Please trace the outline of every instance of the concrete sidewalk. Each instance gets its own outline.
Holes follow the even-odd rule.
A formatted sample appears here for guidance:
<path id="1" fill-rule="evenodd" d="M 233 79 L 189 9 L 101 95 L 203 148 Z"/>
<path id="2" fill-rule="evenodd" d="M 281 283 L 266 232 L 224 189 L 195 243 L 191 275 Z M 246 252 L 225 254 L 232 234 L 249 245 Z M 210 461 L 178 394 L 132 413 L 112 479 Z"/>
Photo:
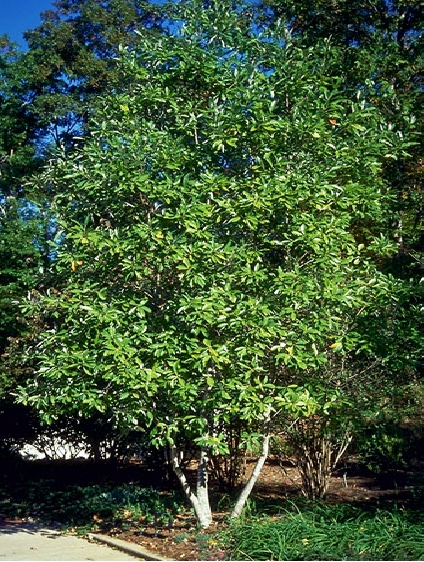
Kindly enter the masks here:
<path id="1" fill-rule="evenodd" d="M 109 545 L 101 544 L 94 540 L 97 536 L 90 535 L 91 540 L 63 534 L 57 530 L 33 523 L 14 523 L 8 522 L 0 526 L 0 561 L 84 561 L 88 560 L 97 561 L 145 560 L 154 558 L 143 556 L 143 549 L 137 546 L 105 537 L 98 537 L 107 541 Z"/>

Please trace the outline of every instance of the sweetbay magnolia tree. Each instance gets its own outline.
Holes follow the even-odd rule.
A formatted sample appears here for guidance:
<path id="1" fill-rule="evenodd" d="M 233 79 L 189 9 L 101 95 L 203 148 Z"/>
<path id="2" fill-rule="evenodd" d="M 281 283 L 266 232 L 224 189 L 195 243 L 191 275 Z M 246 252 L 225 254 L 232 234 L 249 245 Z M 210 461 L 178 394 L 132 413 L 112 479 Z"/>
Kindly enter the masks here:
<path id="1" fill-rule="evenodd" d="M 36 347 L 27 352 L 39 361 L 37 377 L 20 390 L 20 399 L 35 405 L 47 421 L 62 413 L 82 416 L 105 411 L 124 432 L 138 426 L 153 444 L 178 446 L 182 439 L 191 441 L 200 451 L 196 489 L 190 488 L 175 453 L 173 466 L 204 528 L 212 521 L 208 490 L 209 457 L 217 452 L 225 454 L 230 446 L 225 428 L 237 420 L 248 437 L 262 438 L 263 448 L 258 464 L 232 514 L 239 514 L 266 457 L 269 438 L 281 419 L 336 418 L 350 400 L 341 373 L 326 377 L 326 367 L 336 356 L 372 348 L 372 333 L 359 327 L 389 307 L 401 288 L 395 280 L 377 270 L 375 255 L 382 259 L 393 250 L 384 230 L 390 197 L 382 172 L 385 162 L 406 152 L 408 136 L 389 126 L 377 107 L 365 100 L 362 89 L 348 86 L 338 74 L 343 53 L 325 40 L 311 48 L 299 49 L 285 35 L 284 26 L 265 33 L 251 27 L 247 16 L 217 1 L 211 8 L 197 9 L 196 3 L 179 6 L 174 29 L 159 40 L 140 35 L 136 49 L 121 52 L 122 88 L 101 96 L 92 122 L 92 131 L 82 147 L 59 155 L 38 181 L 56 193 L 54 206 L 66 237 L 52 266 L 62 275 L 62 285 L 36 297 L 27 309 L 28 314 L 42 314 L 48 327 Z"/>

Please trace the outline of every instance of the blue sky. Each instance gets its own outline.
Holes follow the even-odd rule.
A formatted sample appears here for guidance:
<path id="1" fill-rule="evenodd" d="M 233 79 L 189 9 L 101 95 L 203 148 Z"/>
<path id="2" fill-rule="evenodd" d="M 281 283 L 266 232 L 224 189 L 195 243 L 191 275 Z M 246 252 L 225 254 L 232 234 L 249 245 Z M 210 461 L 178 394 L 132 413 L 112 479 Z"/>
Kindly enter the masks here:
<path id="1" fill-rule="evenodd" d="M 40 22 L 40 13 L 51 8 L 54 0 L 0 0 L 0 34 L 8 34 L 13 41 L 19 44 L 20 48 L 26 48 L 26 43 L 22 36 L 24 32 L 37 26 Z"/>

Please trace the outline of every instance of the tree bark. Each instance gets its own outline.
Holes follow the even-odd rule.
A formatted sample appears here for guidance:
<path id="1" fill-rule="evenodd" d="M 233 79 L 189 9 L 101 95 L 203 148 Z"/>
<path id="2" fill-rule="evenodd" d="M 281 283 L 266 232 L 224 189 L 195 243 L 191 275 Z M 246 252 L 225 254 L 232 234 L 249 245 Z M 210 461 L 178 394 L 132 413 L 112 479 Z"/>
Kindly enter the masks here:
<path id="1" fill-rule="evenodd" d="M 264 438 L 262 449 L 262 453 L 257 462 L 251 476 L 244 487 L 233 509 L 231 514 L 231 518 L 235 518 L 239 517 L 254 486 L 258 478 L 269 453 L 269 446 L 270 436 L 268 433 Z"/>
<path id="2" fill-rule="evenodd" d="M 196 496 L 204 518 L 207 523 L 207 527 L 212 521 L 212 514 L 209 499 L 209 490 L 208 485 L 209 475 L 208 471 L 209 467 L 209 458 L 207 449 L 202 447 L 200 451 L 200 455 L 199 464 L 197 470 Z M 206 526 L 202 523 L 201 523 L 204 528 Z"/>
<path id="3" fill-rule="evenodd" d="M 197 481 L 196 490 L 197 494 L 194 494 L 179 463 L 178 452 L 176 448 L 171 448 L 173 470 L 181 484 L 185 494 L 194 509 L 198 522 L 203 528 L 207 528 L 213 522 L 212 514 L 209 502 L 208 487 L 208 477 L 207 468 L 208 459 L 206 451 L 202 447 L 200 459 L 197 471 Z"/>

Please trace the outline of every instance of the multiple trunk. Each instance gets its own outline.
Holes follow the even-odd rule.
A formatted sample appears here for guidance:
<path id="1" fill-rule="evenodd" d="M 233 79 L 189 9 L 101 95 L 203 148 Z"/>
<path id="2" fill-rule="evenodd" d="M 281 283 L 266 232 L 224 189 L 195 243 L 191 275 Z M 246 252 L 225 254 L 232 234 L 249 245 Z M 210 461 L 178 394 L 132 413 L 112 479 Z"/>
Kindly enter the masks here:
<path id="1" fill-rule="evenodd" d="M 325 427 L 325 421 L 318 419 L 298 421 L 295 427 L 295 432 L 288 441 L 294 446 L 297 463 L 302 481 L 302 491 L 309 499 L 323 499 L 327 491 L 331 475 L 350 444 L 352 437 L 348 429 L 337 437 Z"/>
<path id="2" fill-rule="evenodd" d="M 179 455 L 177 449 L 172 448 L 172 464 L 174 472 L 181 484 L 185 494 L 195 512 L 198 522 L 201 527 L 206 528 L 212 523 L 213 519 L 209 499 L 208 476 L 208 465 L 209 463 L 208 452 L 206 448 L 201 448 L 199 460 L 196 475 L 196 491 L 194 491 L 180 465 Z M 266 435 L 263 442 L 262 453 L 257 462 L 251 476 L 243 488 L 235 505 L 231 514 L 232 518 L 239 517 L 258 478 L 269 453 L 269 447 L 270 435 Z"/>
<path id="3" fill-rule="evenodd" d="M 352 440 L 349 431 L 345 433 L 342 438 L 336 439 L 331 435 L 322 432 L 323 427 L 317 419 L 312 421 L 316 423 L 303 422 L 303 426 L 298 428 L 297 438 L 301 435 L 305 438 L 307 433 L 308 439 L 300 439 L 297 443 L 296 451 L 297 463 L 302 480 L 302 490 L 310 499 L 323 498 L 326 494 L 331 474 Z M 176 449 L 172 449 L 172 457 L 173 469 L 182 486 L 187 498 L 194 509 L 198 522 L 203 528 L 207 528 L 213 521 L 209 498 L 208 478 L 209 462 L 208 452 L 206 448 L 201 448 L 197 469 L 195 493 L 181 468 L 178 454 Z M 250 477 L 244 486 L 231 513 L 231 518 L 239 517 L 269 455 L 270 434 L 264 434 L 261 454 Z M 292 444 L 298 439 L 294 438 Z"/>

